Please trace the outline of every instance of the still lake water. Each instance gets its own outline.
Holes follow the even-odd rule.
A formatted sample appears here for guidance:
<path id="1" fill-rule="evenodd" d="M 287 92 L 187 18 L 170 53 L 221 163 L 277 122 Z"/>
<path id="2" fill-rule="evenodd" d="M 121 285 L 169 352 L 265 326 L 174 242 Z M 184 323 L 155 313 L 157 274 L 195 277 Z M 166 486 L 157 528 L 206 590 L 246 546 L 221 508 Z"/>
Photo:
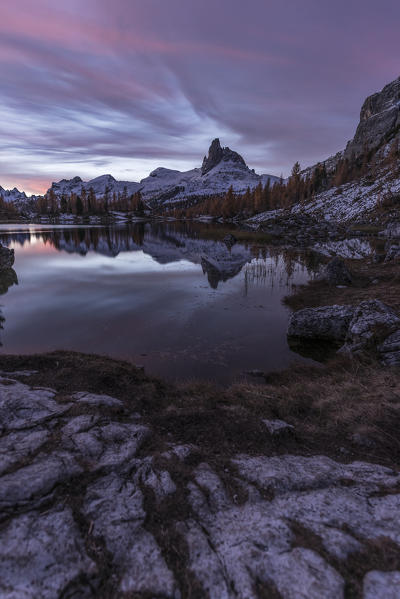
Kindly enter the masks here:
<path id="1" fill-rule="evenodd" d="M 221 240 L 221 231 L 216 225 L 165 223 L 114 226 L 109 227 L 54 225 L 0 225 L 0 243 L 15 250 L 14 273 L 0 280 L 0 309 L 5 320 L 0 335 L 2 353 L 34 353 L 61 349 L 102 354 L 143 365 L 147 373 L 161 376 L 170 380 L 206 379 L 225 384 L 239 379 L 244 371 L 258 369 L 266 372 L 283 368 L 301 357 L 289 350 L 286 338 L 287 323 L 290 312 L 282 303 L 282 298 L 290 292 L 292 285 L 306 282 L 312 275 L 302 255 L 253 243 L 237 243 L 230 248 Z"/>

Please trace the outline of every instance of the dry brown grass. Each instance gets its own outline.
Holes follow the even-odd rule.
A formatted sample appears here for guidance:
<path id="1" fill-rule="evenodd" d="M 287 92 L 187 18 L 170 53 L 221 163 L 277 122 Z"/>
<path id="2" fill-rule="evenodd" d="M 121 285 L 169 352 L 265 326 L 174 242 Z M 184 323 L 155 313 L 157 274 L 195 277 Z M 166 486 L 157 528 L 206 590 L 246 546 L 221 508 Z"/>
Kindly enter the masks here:
<path id="1" fill-rule="evenodd" d="M 263 454 L 301 453 L 305 455 L 320 453 L 343 460 L 364 459 L 398 465 L 400 456 L 400 368 L 386 368 L 371 359 L 363 361 L 340 357 L 322 366 L 294 365 L 286 371 L 270 375 L 265 385 L 241 383 L 223 391 L 207 383 L 187 383 L 183 385 L 170 385 L 148 377 L 130 364 L 98 356 L 78 354 L 69 351 L 37 356 L 3 356 L 0 360 L 0 370 L 37 369 L 39 373 L 24 380 L 32 384 L 54 387 L 62 394 L 77 390 L 107 393 L 123 400 L 126 411 L 140 412 L 155 432 L 149 439 L 145 451 L 158 455 L 167 449 L 169 443 L 194 445 L 198 448 L 192 458 L 199 461 L 205 460 L 223 475 L 227 460 L 236 453 Z M 295 434 L 276 438 L 269 435 L 262 419 L 283 419 L 295 427 Z M 359 434 L 358 440 L 354 440 L 353 434 Z"/>
<path id="2" fill-rule="evenodd" d="M 400 312 L 400 268 L 398 263 L 392 262 L 384 264 L 372 264 L 370 260 L 350 260 L 346 262 L 354 276 L 353 285 L 340 289 L 335 286 L 330 286 L 324 281 L 313 281 L 306 285 L 295 287 L 292 294 L 284 299 L 285 304 L 294 310 L 298 310 L 307 307 L 313 307 L 336 304 L 349 304 L 353 305 L 365 300 L 378 299 L 389 305 Z"/>
<path id="3" fill-rule="evenodd" d="M 400 423 L 400 368 L 385 368 L 372 360 L 362 362 L 345 358 L 338 358 L 322 367 L 294 366 L 288 370 L 269 377 L 269 381 L 265 386 L 237 385 L 229 391 L 232 401 L 263 418 L 279 418 L 294 425 L 303 446 L 311 450 L 323 446 L 326 451 L 351 456 L 356 453 L 369 454 L 370 458 L 381 456 L 394 463 L 398 463 L 400 455 L 400 438 L 398 434 Z M 358 435 L 358 440 L 354 440 L 353 434 Z"/>

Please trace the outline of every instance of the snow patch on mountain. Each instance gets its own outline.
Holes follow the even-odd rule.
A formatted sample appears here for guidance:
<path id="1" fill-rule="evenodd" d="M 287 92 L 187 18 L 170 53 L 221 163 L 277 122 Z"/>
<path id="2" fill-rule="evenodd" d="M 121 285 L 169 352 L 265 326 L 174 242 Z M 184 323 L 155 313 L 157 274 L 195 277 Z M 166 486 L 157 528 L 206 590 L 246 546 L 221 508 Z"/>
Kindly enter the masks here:
<path id="1" fill-rule="evenodd" d="M 373 249 L 369 241 L 356 238 L 352 239 L 347 239 L 336 241 L 331 241 L 322 243 L 318 243 L 314 245 L 313 249 L 319 253 L 328 257 L 332 257 L 337 256 L 342 258 L 357 259 L 361 259 L 369 256 L 373 253 Z"/>
<path id="2" fill-rule="evenodd" d="M 91 188 L 97 197 L 103 197 L 108 188 L 109 194 L 118 193 L 123 193 L 124 189 L 126 188 L 128 195 L 133 194 L 138 191 L 141 187 L 140 183 L 125 181 L 117 181 L 111 174 L 107 174 L 95 178 L 86 182 L 77 176 L 70 180 L 63 179 L 59 182 L 53 182 L 51 187 L 48 191 L 52 190 L 58 198 L 64 195 L 68 196 L 72 193 L 80 195 L 84 189 L 87 194 Z"/>
<path id="3" fill-rule="evenodd" d="M 7 202 L 18 202 L 22 200 L 23 201 L 28 199 L 25 193 L 20 191 L 15 187 L 11 190 L 7 190 L 0 186 L 0 196 Z"/>
<path id="4" fill-rule="evenodd" d="M 353 220 L 358 220 L 366 217 L 377 207 L 387 194 L 396 194 L 400 193 L 400 178 L 393 179 L 391 173 L 387 173 L 376 178 L 372 185 L 365 177 L 360 181 L 348 183 L 339 187 L 335 187 L 316 195 L 312 201 L 304 205 L 295 205 L 292 210 L 295 213 L 306 213 L 315 216 L 320 216 L 327 220 L 333 220 L 340 223 L 344 223 Z"/>
<path id="5" fill-rule="evenodd" d="M 241 156 L 228 148 L 222 148 L 217 138 L 210 145 L 209 154 L 204 160 L 202 168 L 196 168 L 183 172 L 176 170 L 160 167 L 151 172 L 149 176 L 139 182 L 119 181 L 109 174 L 103 175 L 88 181 L 84 181 L 78 176 L 68 180 L 64 179 L 58 182 L 53 182 L 48 192 L 52 191 L 58 198 L 74 194 L 80 195 L 84 189 L 87 194 L 91 188 L 97 198 L 103 197 L 107 189 L 111 199 L 113 194 L 122 194 L 125 190 L 129 196 L 140 191 L 143 199 L 149 206 L 156 207 L 163 204 L 193 198 L 226 193 L 231 185 L 235 193 L 245 192 L 247 188 L 254 189 L 260 182 L 265 185 L 269 178 L 271 185 L 279 178 L 271 175 L 257 175 L 254 170 L 249 168 Z M 24 193 L 17 190 L 7 191 L 3 190 L 4 198 L 10 201 L 29 199 Z"/>

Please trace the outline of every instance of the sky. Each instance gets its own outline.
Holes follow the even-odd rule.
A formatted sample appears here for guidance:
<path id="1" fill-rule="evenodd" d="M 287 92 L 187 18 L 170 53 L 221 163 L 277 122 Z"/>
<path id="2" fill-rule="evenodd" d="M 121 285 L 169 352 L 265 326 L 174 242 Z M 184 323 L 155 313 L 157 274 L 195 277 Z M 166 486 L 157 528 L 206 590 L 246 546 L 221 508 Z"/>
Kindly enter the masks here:
<path id="1" fill-rule="evenodd" d="M 29 193 L 43 193 L 53 181 L 80 175 L 84 180 L 110 173 L 117 179 L 137 181 L 159 166 L 184 170 L 200 166 L 212 139 L 219 136 L 221 144 L 240 152 L 250 167 L 261 173 L 287 176 L 296 159 L 305 167 L 338 152 L 354 134 L 363 100 L 400 75 L 400 1 L 394 0 L 246 0 L 68 0 L 2 0 L 0 4 L 0 184 L 5 188 L 17 187 Z"/>

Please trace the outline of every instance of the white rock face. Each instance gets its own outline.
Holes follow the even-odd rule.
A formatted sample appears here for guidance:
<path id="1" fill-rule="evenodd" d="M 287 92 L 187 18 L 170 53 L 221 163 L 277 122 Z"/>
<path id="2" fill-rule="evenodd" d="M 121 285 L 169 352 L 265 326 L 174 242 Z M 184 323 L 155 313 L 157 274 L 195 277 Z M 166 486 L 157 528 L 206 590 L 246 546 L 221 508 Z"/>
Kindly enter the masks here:
<path id="1" fill-rule="evenodd" d="M 400 473 L 382 465 L 359 462 L 343 464 L 322 455 L 305 457 L 297 455 L 233 455 L 220 473 L 206 461 L 190 463 L 191 452 L 202 450 L 191 445 L 174 445 L 168 440 L 162 453 L 151 451 L 152 427 L 146 424 L 144 413 L 139 424 L 120 398 L 81 392 L 59 397 L 53 389 L 36 389 L 14 380 L 11 373 L 0 381 L 2 427 L 0 437 L 0 596 L 9 599 L 60 599 L 71 597 L 94 599 L 105 595 L 123 599 L 129 595 L 183 599 L 194 588 L 199 595 L 216 599 L 254 599 L 278 592 L 283 599 L 339 599 L 344 597 L 347 559 L 354 554 L 365 555 L 370 541 L 386 539 L 400 547 Z M 362 575 L 363 599 L 398 597 L 400 572 L 388 571 L 385 563 Z M 272 434 L 286 423 L 270 420 Z M 231 492 L 233 487 L 243 490 L 242 498 Z M 300 526 L 304 536 L 297 536 Z M 171 514 L 165 506 L 173 506 Z"/>
<path id="2" fill-rule="evenodd" d="M 364 599 L 377 599 L 381 597 L 385 599 L 399 599 L 400 595 L 400 571 L 387 572 L 371 571 L 366 576 L 364 580 Z"/>
<path id="3" fill-rule="evenodd" d="M 0 196 L 7 202 L 23 202 L 27 200 L 27 197 L 25 193 L 20 191 L 16 188 L 15 188 L 11 190 L 7 190 L 0 186 Z"/>
<path id="4" fill-rule="evenodd" d="M 400 328 L 400 319 L 394 311 L 389 306 L 378 300 L 368 300 L 360 303 L 356 308 L 348 329 L 345 348 L 354 352 L 366 348 L 376 338 L 384 339 Z"/>
<path id="5" fill-rule="evenodd" d="M 34 511 L 18 516 L 11 521 L 0 531 L 0 596 L 9 599 L 21 599 L 54 598 L 63 596 L 64 590 L 68 588 L 71 593 L 76 592 L 77 597 L 92 597 L 91 581 L 98 573 L 96 564 L 87 556 L 83 540 L 69 508 L 56 508 L 43 514 Z"/>

